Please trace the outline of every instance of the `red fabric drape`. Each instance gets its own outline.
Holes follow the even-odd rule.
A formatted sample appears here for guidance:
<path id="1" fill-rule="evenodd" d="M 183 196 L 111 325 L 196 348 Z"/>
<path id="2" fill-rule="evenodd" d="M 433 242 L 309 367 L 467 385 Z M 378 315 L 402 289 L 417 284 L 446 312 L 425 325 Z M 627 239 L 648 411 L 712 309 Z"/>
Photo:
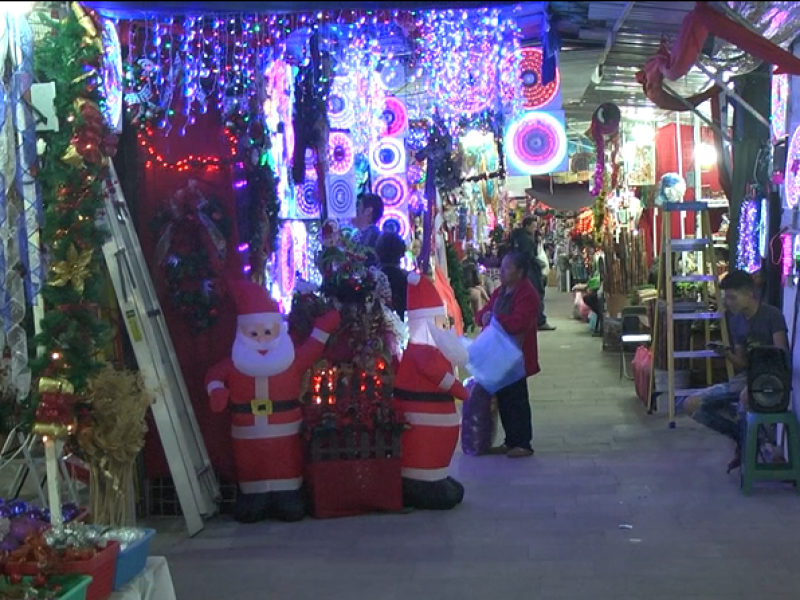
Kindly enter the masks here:
<path id="1" fill-rule="evenodd" d="M 235 277 L 239 275 L 240 266 L 236 249 L 235 205 L 229 169 L 177 172 L 155 164 L 142 170 L 140 193 L 138 200 L 138 220 L 141 245 L 151 272 L 196 416 L 207 447 L 210 459 L 219 476 L 228 481 L 235 481 L 235 470 L 230 447 L 230 422 L 227 414 L 210 413 L 204 382 L 206 371 L 217 362 L 230 354 L 236 327 L 236 310 L 226 296 L 221 299 L 219 319 L 214 326 L 203 332 L 195 331 L 182 315 L 178 313 L 165 292 L 162 272 L 154 258 L 158 235 L 149 225 L 177 191 L 185 187 L 190 179 L 198 181 L 205 196 L 215 198 L 226 208 L 231 230 L 227 242 L 227 254 L 223 276 Z M 229 150 L 223 137 L 218 113 L 210 109 L 207 115 L 198 115 L 196 124 L 187 128 L 185 136 L 180 135 L 182 117 L 175 116 L 172 130 L 168 137 L 158 136 L 152 140 L 153 149 L 169 164 L 191 156 L 229 156 Z M 155 426 L 151 425 L 145 450 L 145 463 L 148 477 L 168 477 L 169 471 Z M 146 149 L 140 148 L 142 160 L 146 155 Z"/>
<path id="2" fill-rule="evenodd" d="M 676 124 L 672 123 L 658 129 L 655 136 L 656 156 L 656 179 L 658 182 L 665 173 L 678 172 L 678 146 Z M 681 161 L 683 174 L 693 173 L 695 166 L 695 155 L 693 127 L 688 125 L 682 125 L 680 130 L 681 142 Z M 712 192 L 721 192 L 720 173 L 717 164 L 702 170 L 701 184 Z M 653 217 L 650 209 L 643 213 L 642 222 L 660 246 L 661 219 L 664 213 L 658 215 L 655 232 L 652 226 Z M 686 235 L 695 235 L 695 213 L 684 214 Z M 680 222 L 681 213 L 671 213 L 673 238 L 679 238 L 681 229 Z M 710 128 L 701 128 L 701 143 L 712 144 L 714 133 Z M 721 212 L 711 211 L 711 229 L 717 229 L 721 223 Z M 695 199 L 694 187 L 688 185 L 684 200 L 688 202 Z M 652 237 L 647 247 L 652 249 Z"/>
<path id="3" fill-rule="evenodd" d="M 800 76 L 800 59 L 714 9 L 706 2 L 697 2 L 694 10 L 687 15 L 683 22 L 681 30 L 671 49 L 663 42 L 658 53 L 645 64 L 642 70 L 637 73 L 637 81 L 642 84 L 645 93 L 649 99 L 662 109 L 680 111 L 688 110 L 685 104 L 666 91 L 663 87 L 664 78 L 674 81 L 686 75 L 694 64 L 709 34 L 719 37 L 741 49 L 771 64 L 776 65 L 776 73 L 787 73 Z M 696 106 L 718 94 L 720 89 L 715 86 L 707 91 L 687 99 L 687 103 Z"/>

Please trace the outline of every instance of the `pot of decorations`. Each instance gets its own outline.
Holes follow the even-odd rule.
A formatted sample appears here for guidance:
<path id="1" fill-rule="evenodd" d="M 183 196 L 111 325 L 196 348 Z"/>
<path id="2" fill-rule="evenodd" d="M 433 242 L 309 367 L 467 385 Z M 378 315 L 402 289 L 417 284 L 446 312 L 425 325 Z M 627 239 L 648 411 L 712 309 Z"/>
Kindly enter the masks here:
<path id="1" fill-rule="evenodd" d="M 304 416 L 307 456 L 305 479 L 312 515 L 318 518 L 342 517 L 373 512 L 402 511 L 402 485 L 400 463 L 400 437 L 404 428 L 392 407 L 392 361 L 399 353 L 403 332 L 387 305 L 391 295 L 386 278 L 378 269 L 369 267 L 368 251 L 355 244 L 348 232 L 341 232 L 330 222 L 323 227 L 323 250 L 318 261 L 323 279 L 322 296 L 296 295 L 292 315 L 314 315 L 319 309 L 314 307 L 321 301 L 337 306 L 342 318 L 339 329 L 331 338 L 326 356 L 309 373 L 303 394 Z M 293 330 L 305 330 L 301 322 L 294 322 Z"/>
<path id="2" fill-rule="evenodd" d="M 90 479 L 90 513 L 93 521 L 102 525 L 116 527 L 131 525 L 134 519 L 133 508 L 135 503 L 133 486 L 135 461 L 144 444 L 147 429 L 145 419 L 147 411 L 153 400 L 153 395 L 147 390 L 140 374 L 129 370 L 116 370 L 108 365 L 90 380 L 86 408 L 80 415 L 76 439 L 79 453 L 89 467 Z"/>

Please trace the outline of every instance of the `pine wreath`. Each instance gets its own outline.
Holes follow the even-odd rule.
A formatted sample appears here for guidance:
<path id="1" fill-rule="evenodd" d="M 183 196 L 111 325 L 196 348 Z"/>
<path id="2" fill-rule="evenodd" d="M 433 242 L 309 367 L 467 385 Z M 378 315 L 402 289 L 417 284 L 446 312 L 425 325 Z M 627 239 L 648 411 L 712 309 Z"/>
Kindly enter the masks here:
<path id="1" fill-rule="evenodd" d="M 159 213 L 153 225 L 159 236 L 156 251 L 157 262 L 172 306 L 195 331 L 203 331 L 213 326 L 219 315 L 219 298 L 230 228 L 229 219 L 223 206 L 218 200 L 206 198 L 195 184 L 191 183 L 173 196 L 168 208 Z"/>

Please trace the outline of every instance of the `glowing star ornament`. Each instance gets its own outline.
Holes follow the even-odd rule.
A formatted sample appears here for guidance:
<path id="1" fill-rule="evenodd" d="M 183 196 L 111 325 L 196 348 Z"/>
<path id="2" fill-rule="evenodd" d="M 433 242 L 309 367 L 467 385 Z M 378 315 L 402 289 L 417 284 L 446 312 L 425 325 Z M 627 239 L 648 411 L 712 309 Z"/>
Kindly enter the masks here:
<path id="1" fill-rule="evenodd" d="M 390 209 L 385 211 L 383 216 L 378 225 L 381 230 L 387 232 L 395 233 L 405 240 L 409 237 L 411 230 L 410 222 L 406 213 L 396 209 Z"/>
<path id="2" fill-rule="evenodd" d="M 373 188 L 375 193 L 382 198 L 385 208 L 393 208 L 405 204 L 408 194 L 407 186 L 402 180 L 400 176 L 385 176 L 376 181 Z"/>
<path id="3" fill-rule="evenodd" d="M 370 165 L 375 172 L 382 174 L 396 174 L 405 171 L 406 163 L 406 151 L 402 139 L 386 137 L 381 139 L 374 145 L 370 154 Z"/>
<path id="4" fill-rule="evenodd" d="M 405 104 L 396 97 L 386 97 L 385 102 L 385 108 L 383 112 L 383 119 L 386 123 L 386 130 L 385 135 L 391 137 L 398 137 L 405 133 L 408 122 L 408 115 Z"/>
<path id="5" fill-rule="evenodd" d="M 511 175 L 531 175 L 548 174 L 562 170 L 567 154 L 567 139 L 563 122 L 550 113 L 533 111 L 522 115 L 510 124 L 505 134 L 505 151 Z"/>
<path id="6" fill-rule="evenodd" d="M 348 80 L 343 77 L 336 77 L 333 82 L 331 91 L 328 97 L 328 117 L 331 127 L 335 129 L 348 129 L 354 124 L 354 111 L 352 99 L 348 87 Z"/>
<path id="7" fill-rule="evenodd" d="M 338 132 L 333 132 L 329 138 L 329 168 L 330 172 L 336 175 L 343 175 L 352 171 L 354 165 L 355 155 L 352 140 L 346 133 Z"/>
<path id="8" fill-rule="evenodd" d="M 560 69 L 556 68 L 555 79 L 546 85 L 542 85 L 542 74 L 543 56 L 541 48 L 528 47 L 519 49 L 515 58 L 519 61 L 515 65 L 512 57 L 507 58 L 503 70 L 502 93 L 505 101 L 509 102 L 518 97 L 522 100 L 522 107 L 526 110 L 540 110 L 555 100 L 560 89 L 561 78 Z"/>

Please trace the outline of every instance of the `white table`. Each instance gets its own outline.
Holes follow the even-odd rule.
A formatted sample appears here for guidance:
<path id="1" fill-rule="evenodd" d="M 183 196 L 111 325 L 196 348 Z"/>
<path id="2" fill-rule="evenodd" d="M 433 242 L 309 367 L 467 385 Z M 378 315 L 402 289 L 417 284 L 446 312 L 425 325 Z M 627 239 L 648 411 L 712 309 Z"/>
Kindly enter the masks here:
<path id="1" fill-rule="evenodd" d="M 143 572 L 119 590 L 111 594 L 108 600 L 176 600 L 176 597 L 166 557 L 149 557 Z"/>

